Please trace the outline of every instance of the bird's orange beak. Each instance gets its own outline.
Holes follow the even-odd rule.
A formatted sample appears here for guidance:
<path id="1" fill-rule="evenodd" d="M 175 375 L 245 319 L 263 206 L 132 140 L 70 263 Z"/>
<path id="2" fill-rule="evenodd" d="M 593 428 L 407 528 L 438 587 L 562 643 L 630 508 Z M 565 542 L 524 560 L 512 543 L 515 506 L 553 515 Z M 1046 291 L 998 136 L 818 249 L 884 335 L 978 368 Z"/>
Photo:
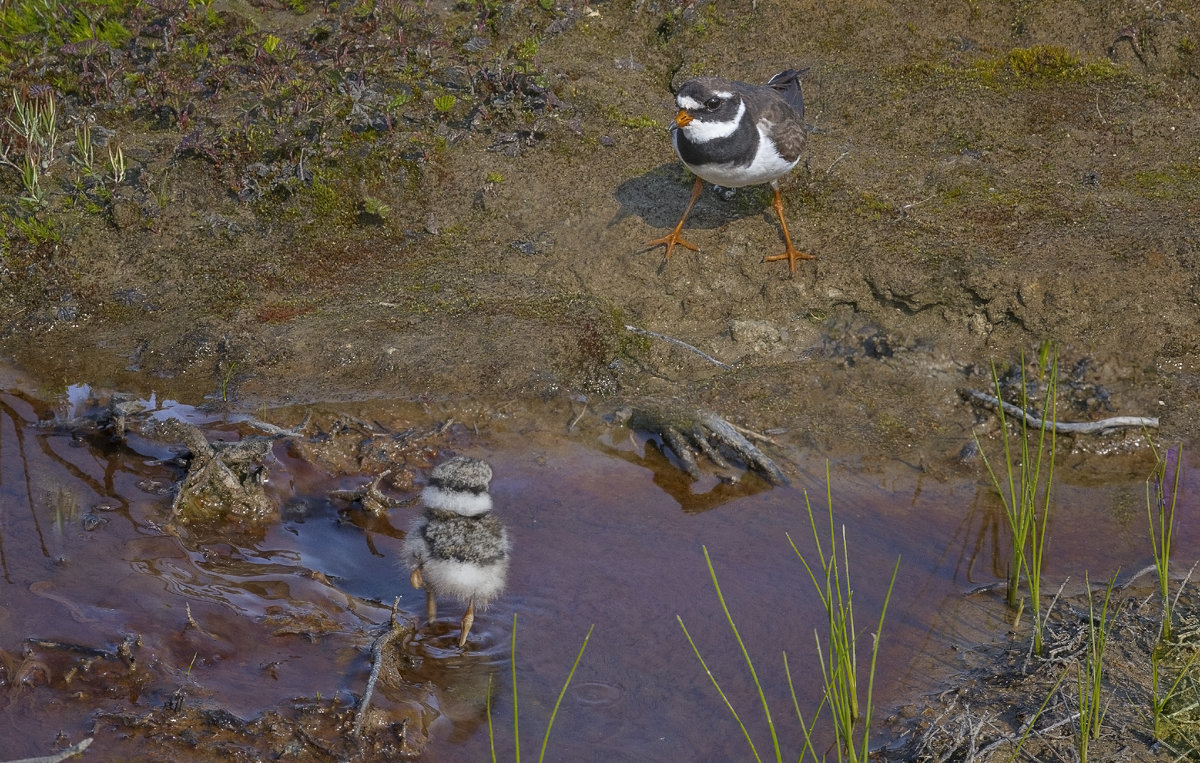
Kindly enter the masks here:
<path id="1" fill-rule="evenodd" d="M 686 112 L 686 110 L 681 109 L 677 114 L 674 120 L 677 126 L 681 128 L 686 127 L 694 118 Z"/>

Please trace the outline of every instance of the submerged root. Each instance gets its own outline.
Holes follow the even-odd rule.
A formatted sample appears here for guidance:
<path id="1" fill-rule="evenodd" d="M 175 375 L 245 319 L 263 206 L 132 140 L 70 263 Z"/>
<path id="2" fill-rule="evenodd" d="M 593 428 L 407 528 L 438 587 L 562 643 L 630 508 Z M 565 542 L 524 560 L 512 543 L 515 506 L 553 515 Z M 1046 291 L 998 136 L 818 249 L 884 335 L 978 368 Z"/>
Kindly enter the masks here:
<path id="1" fill-rule="evenodd" d="M 775 486 L 789 484 L 788 478 L 777 463 L 751 442 L 741 430 L 714 413 L 701 410 L 681 410 L 667 405 L 647 404 L 642 406 L 621 408 L 614 415 L 615 423 L 657 435 L 675 455 L 684 471 L 693 479 L 700 479 L 701 472 L 697 456 L 702 455 L 719 468 L 725 470 L 733 469 L 723 454 L 727 452 Z"/>

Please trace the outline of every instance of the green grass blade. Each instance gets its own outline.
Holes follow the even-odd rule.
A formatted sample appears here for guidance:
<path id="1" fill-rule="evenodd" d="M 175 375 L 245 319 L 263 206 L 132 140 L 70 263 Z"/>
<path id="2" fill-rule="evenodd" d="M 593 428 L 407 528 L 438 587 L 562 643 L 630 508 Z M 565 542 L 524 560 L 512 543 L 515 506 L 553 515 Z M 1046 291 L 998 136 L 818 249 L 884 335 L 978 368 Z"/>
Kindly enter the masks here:
<path id="1" fill-rule="evenodd" d="M 1024 731 L 1019 739 L 1011 757 L 1010 756 L 1009 763 L 1013 763 L 1018 757 L 1025 740 L 1048 703 L 1055 693 L 1063 680 L 1069 671 L 1069 668 L 1065 668 L 1035 714 L 1027 722 Z"/>
<path id="2" fill-rule="evenodd" d="M 594 623 L 589 629 L 584 640 L 553 707 L 547 726 L 543 740 L 539 756 L 539 763 L 544 760 L 545 753 L 551 731 L 557 713 L 567 689 L 580 662 L 594 628 Z"/>
<path id="3" fill-rule="evenodd" d="M 725 601 L 706 546 L 701 546 L 719 602 L 737 642 L 740 650 L 749 670 L 760 700 L 771 736 L 775 756 L 777 761 L 782 761 L 782 757 L 776 730 L 765 695 L 764 691 L 755 671 L 752 661 Z"/>
<path id="4" fill-rule="evenodd" d="M 679 615 L 677 615 L 677 620 L 683 630 L 688 641 L 706 673 L 717 690 L 719 695 L 739 726 L 751 750 L 755 760 L 761 763 L 761 759 L 749 733 L 737 712 L 723 691 L 711 670 L 708 666 Z"/>
<path id="5" fill-rule="evenodd" d="M 804 746 L 799 760 L 803 761 L 806 755 L 811 756 L 814 761 L 821 761 L 812 745 L 812 733 L 822 710 L 825 706 L 826 698 L 823 698 L 811 722 L 811 726 L 805 722 L 798 701 L 788 663 L 786 651 L 783 655 L 784 668 L 794 709 L 801 727 L 804 738 Z"/>
<path id="6" fill-rule="evenodd" d="M 497 763 L 497 758 L 493 725 L 491 710 L 492 698 L 492 675 L 489 675 L 486 702 L 486 714 L 488 731 L 490 755 L 492 763 Z"/>
<path id="7" fill-rule="evenodd" d="M 513 700 L 513 725 L 515 760 L 519 763 L 520 759 L 518 700 L 518 696 L 516 676 L 516 662 L 515 658 L 516 648 L 517 620 L 517 615 L 514 611 L 511 637 L 510 658 Z"/>
<path id="8" fill-rule="evenodd" d="M 901 558 L 897 557 L 892 576 L 885 597 L 873 641 L 872 654 L 867 683 L 867 698 L 864 719 L 861 752 L 861 759 L 865 761 L 869 759 L 869 736 L 870 726 L 873 715 L 873 692 L 875 680 L 877 658 L 883 625 L 886 614 L 898 573 Z"/>

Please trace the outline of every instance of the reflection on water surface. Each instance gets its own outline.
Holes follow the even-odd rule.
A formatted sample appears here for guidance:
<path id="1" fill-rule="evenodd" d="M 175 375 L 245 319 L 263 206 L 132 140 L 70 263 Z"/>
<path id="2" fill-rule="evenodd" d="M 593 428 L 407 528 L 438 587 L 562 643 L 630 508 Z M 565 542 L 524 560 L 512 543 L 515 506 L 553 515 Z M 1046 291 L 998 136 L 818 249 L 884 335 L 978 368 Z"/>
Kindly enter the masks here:
<path id="1" fill-rule="evenodd" d="M 814 710 L 821 698 L 813 632 L 825 616 L 786 535 L 806 554 L 813 549 L 804 491 L 824 515 L 826 455 L 802 453 L 790 487 L 773 489 L 757 478 L 689 483 L 647 439 L 592 420 L 567 435 L 568 406 L 473 417 L 469 424 L 443 425 L 452 415 L 400 402 L 321 407 L 313 416 L 326 443 L 358 431 L 357 459 L 314 456 L 319 443 L 276 443 L 267 486 L 280 508 L 279 519 L 259 526 L 180 527 L 170 521 L 171 488 L 181 474 L 168 444 L 134 434 L 124 442 L 78 423 L 98 407 L 91 390 L 80 384 L 47 401 L 21 391 L 0 392 L 0 753 L 8 758 L 46 754 L 58 744 L 94 735 L 93 756 L 167 756 L 171 748 L 223 757 L 232 747 L 188 745 L 204 728 L 175 729 L 176 742 L 148 741 L 155 728 L 131 722 L 166 710 L 200 709 L 207 724 L 222 713 L 227 730 L 262 718 L 313 719 L 296 750 L 344 755 L 349 718 L 371 671 L 370 647 L 398 596 L 398 617 L 418 620 L 424 602 L 396 561 L 428 465 L 452 451 L 485 458 L 496 470 L 491 492 L 515 542 L 508 592 L 478 619 L 466 652 L 453 648 L 460 611 L 448 602 L 437 624 L 420 628 L 395 661 L 398 677 L 382 686 L 374 699 L 380 729 L 404 730 L 432 760 L 488 757 L 486 700 L 490 685 L 499 749 L 511 749 L 512 692 L 509 653 L 512 619 L 517 616 L 517 683 L 524 747 L 539 744 L 551 707 L 589 625 L 596 629 L 558 715 L 549 748 L 557 759 L 743 758 L 745 742 L 693 655 L 675 619 L 680 615 L 755 738 L 767 738 L 755 692 L 710 583 L 700 546 L 707 546 L 730 607 L 778 717 L 786 718 L 790 700 L 780 653 L 787 652 L 802 709 Z M 829 455 L 836 523 L 845 523 L 860 622 L 874 623 L 895 558 L 901 570 L 884 630 L 877 704 L 888 705 L 937 688 L 957 665 L 953 643 L 1005 639 L 1007 625 L 998 590 L 977 591 L 1003 578 L 1007 553 L 1000 509 L 977 468 L 944 469 L 939 480 L 903 464 L 852 455 Z M 1064 456 L 1056 477 L 1047 577 L 1054 582 L 1141 568 L 1150 558 L 1141 488 L 1153 462 L 1146 454 L 1100 457 Z M 350 469 L 364 458 L 365 430 L 390 444 L 404 442 L 414 481 L 388 487 L 405 505 L 373 517 L 328 492 L 358 486 L 375 475 Z M 245 419 L 146 396 L 147 417 L 183 417 L 216 438 L 237 439 Z M 1177 548 L 1196 548 L 1198 526 L 1183 505 Z M 282 427 L 296 424 L 304 410 L 258 411 Z M 799 750 L 799 728 L 782 722 L 784 750 Z M 1194 471 L 1185 471 L 1181 496 L 1193 496 Z M 366 422 L 336 430 L 331 421 Z M 253 744 L 234 735 L 223 745 Z"/>

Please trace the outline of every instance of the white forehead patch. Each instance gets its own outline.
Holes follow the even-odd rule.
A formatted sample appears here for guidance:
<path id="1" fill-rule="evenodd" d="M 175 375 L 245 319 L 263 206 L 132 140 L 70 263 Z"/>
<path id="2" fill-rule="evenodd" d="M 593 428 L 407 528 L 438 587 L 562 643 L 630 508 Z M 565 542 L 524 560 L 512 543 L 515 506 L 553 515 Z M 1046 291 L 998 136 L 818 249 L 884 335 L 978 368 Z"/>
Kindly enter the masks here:
<path id="1" fill-rule="evenodd" d="M 686 127 L 678 128 L 685 132 L 688 139 L 694 143 L 701 144 L 714 140 L 728 137 L 736 131 L 745 113 L 746 109 L 744 102 L 739 102 L 737 114 L 731 119 L 726 121 L 704 121 L 700 119 L 694 119 Z"/>
<path id="2" fill-rule="evenodd" d="M 689 96 L 683 95 L 679 95 L 676 100 L 679 107 L 684 109 L 695 110 L 705 108 L 703 103 Z M 733 97 L 733 93 L 728 91 L 713 91 L 713 95 L 723 100 L 728 100 Z"/>

